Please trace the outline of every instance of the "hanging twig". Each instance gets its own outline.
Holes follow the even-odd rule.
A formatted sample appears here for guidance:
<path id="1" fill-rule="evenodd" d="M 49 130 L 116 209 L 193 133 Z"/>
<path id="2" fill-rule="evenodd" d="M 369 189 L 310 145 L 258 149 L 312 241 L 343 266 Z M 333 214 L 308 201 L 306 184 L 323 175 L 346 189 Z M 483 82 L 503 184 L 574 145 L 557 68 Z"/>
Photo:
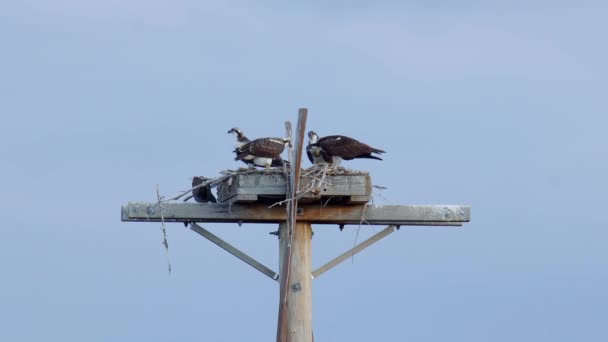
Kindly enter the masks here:
<path id="1" fill-rule="evenodd" d="M 361 219 L 358 226 L 353 247 L 356 246 L 359 233 L 360 230 L 363 223 L 369 224 L 370 223 L 365 220 L 365 213 L 368 206 L 367 202 L 364 206 L 362 213 Z M 354 253 L 351 257 L 351 263 L 355 262 L 354 261 Z"/>
<path id="2" fill-rule="evenodd" d="M 380 191 L 376 191 L 372 190 L 372 194 L 381 198 L 387 202 L 391 204 L 395 204 L 395 202 L 389 198 L 383 195 Z M 382 187 L 374 186 L 372 188 L 382 189 L 386 189 L 388 188 Z M 373 201 L 373 198 L 372 199 Z"/>
<path id="3" fill-rule="evenodd" d="M 169 276 L 171 273 L 172 268 L 171 263 L 168 247 L 168 242 L 167 235 L 164 218 L 163 209 L 162 198 L 160 194 L 159 186 L 157 183 L 157 196 L 158 204 L 160 212 L 161 220 L 161 228 L 163 235 L 163 239 L 162 243 L 165 249 Z"/>

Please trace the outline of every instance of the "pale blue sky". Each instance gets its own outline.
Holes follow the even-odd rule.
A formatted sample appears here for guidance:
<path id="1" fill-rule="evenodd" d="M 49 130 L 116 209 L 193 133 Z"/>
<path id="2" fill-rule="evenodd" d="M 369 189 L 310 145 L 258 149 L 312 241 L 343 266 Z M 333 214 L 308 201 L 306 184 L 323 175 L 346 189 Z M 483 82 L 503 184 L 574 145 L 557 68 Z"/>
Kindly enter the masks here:
<path id="1" fill-rule="evenodd" d="M 606 93 L 608 47 L 606 43 L 608 6 L 599 1 L 397 2 L 314 2 L 307 4 L 180 1 L 26 0 L 0 3 L 0 179 L 3 246 L 0 250 L 0 341 L 266 341 L 275 339 L 278 286 L 177 223 L 169 225 L 170 254 L 174 270 L 169 278 L 158 223 L 120 223 L 120 205 L 133 200 L 154 201 L 156 183 L 167 196 L 186 188 L 192 175 L 213 176 L 223 169 L 241 166 L 232 160 L 232 137 L 225 131 L 238 125 L 251 137 L 282 134 L 284 120 L 295 120 L 298 107 L 309 107 L 309 127 L 321 134 L 346 134 L 388 151 L 384 161 L 352 161 L 348 167 L 370 170 L 375 184 L 388 187 L 384 195 L 399 204 L 471 204 L 473 221 L 461 228 L 404 228 L 314 282 L 314 333 L 317 341 L 608 341 L 608 227 L 606 222 L 608 97 Z M 272 225 L 209 225 L 205 226 L 276 270 L 277 244 Z M 318 265 L 353 245 L 357 229 L 317 226 L 313 243 L 314 265 Z M 361 228 L 360 240 L 382 228 Z"/>

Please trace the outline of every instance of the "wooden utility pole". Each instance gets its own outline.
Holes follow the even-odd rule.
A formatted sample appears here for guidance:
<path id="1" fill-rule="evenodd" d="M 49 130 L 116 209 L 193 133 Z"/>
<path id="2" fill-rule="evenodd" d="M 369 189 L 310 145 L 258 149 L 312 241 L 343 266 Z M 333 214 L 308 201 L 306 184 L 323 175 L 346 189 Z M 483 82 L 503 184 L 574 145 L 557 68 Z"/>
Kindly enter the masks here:
<path id="1" fill-rule="evenodd" d="M 313 342 L 312 317 L 312 281 L 350 257 L 397 230 L 402 226 L 460 226 L 470 220 L 470 207 L 465 205 L 407 205 L 371 206 L 366 203 L 371 197 L 371 178 L 366 174 L 327 175 L 327 183 L 321 195 L 299 193 L 301 162 L 307 110 L 300 109 L 293 147 L 290 151 L 291 173 L 287 175 L 266 172 L 239 174 L 223 183 L 218 191 L 218 203 L 152 203 L 132 202 L 122 207 L 122 221 L 171 222 L 180 222 L 191 224 L 189 228 L 280 284 L 280 292 L 277 331 L 277 342 Z M 204 222 L 227 223 L 279 223 L 279 274 L 275 272 L 198 224 Z M 327 225 L 338 225 L 341 229 L 346 225 L 362 225 L 387 225 L 389 226 L 315 270 L 312 269 L 312 224 Z M 263 200 L 283 194 L 287 208 L 270 205 Z M 319 201 L 325 204 L 336 198 L 343 200 L 329 205 L 319 205 Z M 287 136 L 292 137 L 289 123 Z M 298 204 L 298 198 L 305 202 Z"/>
<path id="2" fill-rule="evenodd" d="M 280 243 L 280 259 L 279 264 L 281 268 L 279 308 L 277 330 L 277 342 L 308 342 L 312 341 L 312 309 L 311 266 L 311 245 L 312 229 L 309 223 L 298 223 L 296 216 L 298 205 L 298 191 L 299 187 L 303 146 L 307 116 L 307 109 L 301 108 L 298 114 L 298 119 L 293 146 L 290 150 L 289 158 L 291 166 L 287 194 L 289 201 L 287 205 L 287 221 L 280 225 L 279 231 Z M 287 136 L 292 137 L 290 124 L 286 122 Z"/>
<path id="3" fill-rule="evenodd" d="M 278 327 L 278 341 L 303 342 L 312 342 L 312 265 L 311 261 L 312 227 L 310 223 L 296 223 L 294 230 L 294 236 L 291 248 L 292 255 L 287 286 L 286 301 L 286 320 L 284 328 Z M 279 243 L 280 247 L 279 263 L 282 265 L 286 262 L 284 253 L 286 244 L 288 243 L 286 224 L 281 224 L 279 229 L 280 235 Z"/>

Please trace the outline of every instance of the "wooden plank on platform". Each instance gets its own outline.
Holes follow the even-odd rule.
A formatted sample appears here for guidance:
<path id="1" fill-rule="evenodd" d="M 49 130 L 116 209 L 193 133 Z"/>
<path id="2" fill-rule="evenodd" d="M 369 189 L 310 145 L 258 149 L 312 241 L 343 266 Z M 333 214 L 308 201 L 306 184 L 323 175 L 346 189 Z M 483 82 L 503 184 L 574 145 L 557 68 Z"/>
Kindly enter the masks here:
<path id="1" fill-rule="evenodd" d="M 307 191 L 299 199 L 299 203 L 326 202 L 330 197 L 338 200 L 343 198 L 342 203 L 366 203 L 371 200 L 372 190 L 371 178 L 368 174 L 357 172 L 350 174 L 327 175 L 322 184 L 319 180 L 309 176 L 302 176 L 300 180 L 299 191 Z M 218 201 L 224 203 L 238 203 L 249 202 L 248 198 L 263 198 L 276 201 L 282 200 L 286 198 L 287 181 L 284 174 L 271 170 L 270 172 L 242 173 L 234 176 L 230 181 L 226 181 L 218 186 Z M 310 190 L 312 186 L 317 191 L 313 194 Z"/>

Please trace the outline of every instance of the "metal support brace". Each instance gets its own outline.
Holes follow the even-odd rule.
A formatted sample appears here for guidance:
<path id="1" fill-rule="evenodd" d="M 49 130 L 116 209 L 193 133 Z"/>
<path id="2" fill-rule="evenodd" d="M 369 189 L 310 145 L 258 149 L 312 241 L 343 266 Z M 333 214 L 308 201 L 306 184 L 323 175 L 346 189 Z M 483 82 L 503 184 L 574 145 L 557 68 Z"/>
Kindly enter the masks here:
<path id="1" fill-rule="evenodd" d="M 322 274 L 366 248 L 385 237 L 392 233 L 396 230 L 396 227 L 391 225 L 364 241 L 329 262 L 312 272 L 312 277 L 316 278 Z"/>
<path id="2" fill-rule="evenodd" d="M 276 281 L 279 277 L 279 275 L 270 269 L 244 253 L 212 233 L 195 223 L 192 223 L 189 228 L 207 239 L 241 260 L 251 266 L 265 275 Z"/>

